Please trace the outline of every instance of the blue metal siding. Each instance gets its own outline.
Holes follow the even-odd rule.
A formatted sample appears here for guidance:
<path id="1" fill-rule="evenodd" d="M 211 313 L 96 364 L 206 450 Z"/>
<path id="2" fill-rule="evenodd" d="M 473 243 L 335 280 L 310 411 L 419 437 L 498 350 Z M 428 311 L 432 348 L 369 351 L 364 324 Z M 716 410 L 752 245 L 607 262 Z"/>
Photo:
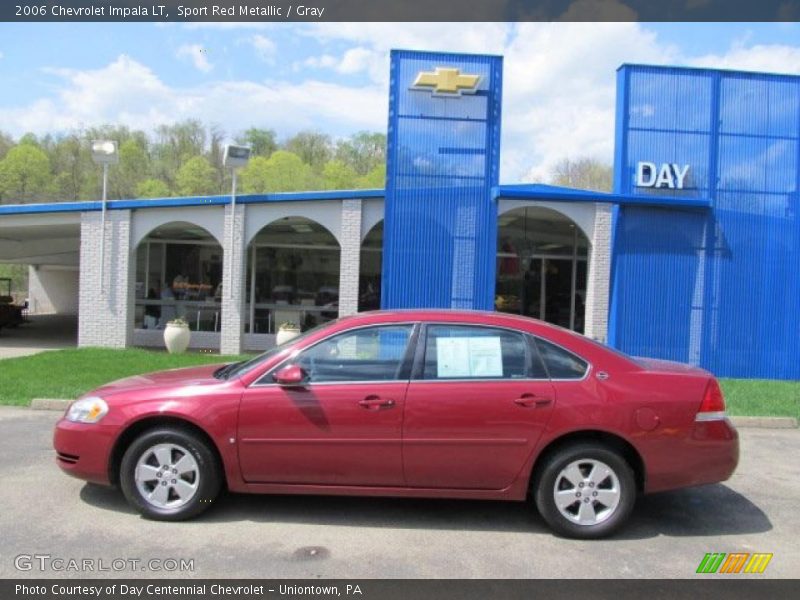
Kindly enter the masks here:
<path id="1" fill-rule="evenodd" d="M 800 225 L 798 218 L 800 179 L 800 78 L 710 70 L 625 66 L 619 75 L 627 85 L 627 100 L 618 106 L 617 120 L 624 124 L 617 140 L 616 193 L 656 194 L 664 198 L 707 197 L 714 208 L 706 215 L 679 210 L 621 206 L 615 227 L 610 340 L 623 351 L 696 363 L 720 376 L 756 378 L 800 379 Z M 637 190 L 634 185 L 636 163 L 643 161 L 691 164 L 690 190 Z"/>
<path id="2" fill-rule="evenodd" d="M 502 59 L 498 57 L 404 51 L 393 51 L 391 61 L 382 290 L 382 308 L 408 308 L 429 307 L 491 309 L 494 303 L 496 227 L 496 208 L 491 191 L 498 181 Z M 456 98 L 444 98 L 409 88 L 421 71 L 432 72 L 438 67 L 459 68 L 461 72 L 481 76 L 477 92 Z"/>

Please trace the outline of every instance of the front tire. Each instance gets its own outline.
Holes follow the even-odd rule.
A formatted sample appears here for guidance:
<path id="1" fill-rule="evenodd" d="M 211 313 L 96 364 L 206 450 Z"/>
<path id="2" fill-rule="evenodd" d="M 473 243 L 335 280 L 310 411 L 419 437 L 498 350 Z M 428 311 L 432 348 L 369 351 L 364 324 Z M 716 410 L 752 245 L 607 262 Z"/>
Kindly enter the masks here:
<path id="1" fill-rule="evenodd" d="M 594 539 L 608 536 L 620 528 L 630 515 L 636 500 L 636 484 L 632 468 L 621 455 L 605 446 L 594 443 L 575 443 L 560 449 L 546 458 L 534 481 L 535 502 L 542 517 L 555 532 L 566 537 L 582 539 Z"/>
<path id="2" fill-rule="evenodd" d="M 157 428 L 145 432 L 135 439 L 124 454 L 120 468 L 120 481 L 122 490 L 128 502 L 145 517 L 157 520 L 174 521 L 189 519 L 208 509 L 218 496 L 221 486 L 221 469 L 215 454 L 207 442 L 193 432 L 178 428 Z"/>

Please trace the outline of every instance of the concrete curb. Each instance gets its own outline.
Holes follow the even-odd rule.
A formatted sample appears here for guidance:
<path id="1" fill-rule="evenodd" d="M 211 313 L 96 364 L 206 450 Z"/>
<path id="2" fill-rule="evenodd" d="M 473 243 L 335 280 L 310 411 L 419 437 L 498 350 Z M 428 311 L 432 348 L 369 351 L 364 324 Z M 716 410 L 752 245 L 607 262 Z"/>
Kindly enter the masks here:
<path id="1" fill-rule="evenodd" d="M 30 407 L 33 410 L 65 411 L 68 406 L 73 400 L 59 399 L 49 399 L 38 398 L 31 400 Z"/>
<path id="2" fill-rule="evenodd" d="M 730 419 L 735 426 L 741 428 L 757 428 L 780 429 L 785 429 L 798 428 L 798 422 L 796 418 L 790 417 L 763 417 L 741 416 L 731 416 Z"/>

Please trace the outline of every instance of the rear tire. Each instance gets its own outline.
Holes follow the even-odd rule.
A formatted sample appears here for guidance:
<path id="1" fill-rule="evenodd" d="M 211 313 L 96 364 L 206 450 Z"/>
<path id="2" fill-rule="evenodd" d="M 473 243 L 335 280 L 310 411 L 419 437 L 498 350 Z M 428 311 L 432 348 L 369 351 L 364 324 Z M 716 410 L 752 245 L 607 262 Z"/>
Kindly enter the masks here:
<path id="1" fill-rule="evenodd" d="M 207 442 L 195 433 L 184 429 L 169 427 L 148 430 L 133 441 L 123 456 L 120 468 L 120 482 L 123 493 L 130 504 L 145 517 L 157 520 L 172 521 L 185 520 L 196 516 L 208 509 L 219 495 L 222 482 L 220 465 L 214 452 Z"/>
<path id="2" fill-rule="evenodd" d="M 601 444 L 588 442 L 580 442 L 563 447 L 547 457 L 537 472 L 533 488 L 537 508 L 544 519 L 555 532 L 566 537 L 581 539 L 594 539 L 608 536 L 618 530 L 628 518 L 634 506 L 637 492 L 633 470 L 620 454 Z"/>

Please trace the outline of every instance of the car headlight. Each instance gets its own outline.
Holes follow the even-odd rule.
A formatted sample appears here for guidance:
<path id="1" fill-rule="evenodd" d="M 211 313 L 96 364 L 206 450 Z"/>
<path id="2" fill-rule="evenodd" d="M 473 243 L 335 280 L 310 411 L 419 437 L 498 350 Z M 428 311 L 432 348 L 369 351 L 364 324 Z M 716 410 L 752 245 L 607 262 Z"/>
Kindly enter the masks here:
<path id="1" fill-rule="evenodd" d="M 73 422 L 88 423 L 95 423 L 102 419 L 108 412 L 108 405 L 104 400 L 98 397 L 88 397 L 75 401 L 69 408 L 65 416 L 66 419 Z"/>

